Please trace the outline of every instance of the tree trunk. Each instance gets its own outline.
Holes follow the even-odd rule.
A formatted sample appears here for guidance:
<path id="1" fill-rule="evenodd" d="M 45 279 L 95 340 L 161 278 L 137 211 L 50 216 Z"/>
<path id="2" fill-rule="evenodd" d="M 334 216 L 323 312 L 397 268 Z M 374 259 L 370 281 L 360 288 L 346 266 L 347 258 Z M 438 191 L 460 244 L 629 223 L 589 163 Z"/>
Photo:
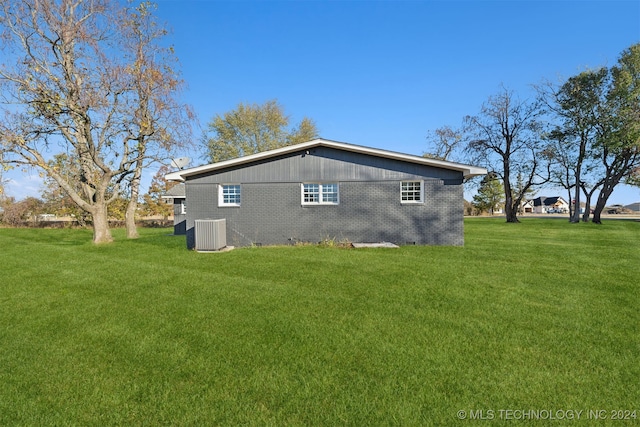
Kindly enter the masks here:
<path id="1" fill-rule="evenodd" d="M 587 140 L 588 140 L 587 134 L 583 131 L 582 133 L 581 131 L 579 154 L 577 163 L 576 167 L 575 180 L 575 210 L 570 222 L 574 223 L 580 223 L 580 196 L 582 188 L 582 182 L 581 177 L 583 160 L 584 160 L 586 153 Z M 585 212 L 589 212 L 587 205 Z M 587 196 L 587 202 L 589 197 Z M 588 213 L 587 218 L 588 220 Z M 584 222 L 584 216 L 583 219 Z"/>
<path id="2" fill-rule="evenodd" d="M 595 206 L 594 211 L 592 222 L 596 224 L 601 224 L 601 213 L 603 209 L 604 208 L 598 208 L 598 205 Z"/>
<path id="3" fill-rule="evenodd" d="M 96 205 L 95 210 L 91 213 L 92 217 L 93 229 L 93 243 L 97 244 L 108 243 L 112 242 L 113 240 L 109 227 L 107 209 L 106 204 L 101 205 Z"/>
<path id="4" fill-rule="evenodd" d="M 604 189 L 603 189 L 600 194 L 595 205 L 594 210 L 592 222 L 597 224 L 601 224 L 601 214 L 604 209 L 606 205 L 606 203 L 610 194 L 603 195 Z"/>
<path id="5" fill-rule="evenodd" d="M 589 221 L 590 213 L 590 206 L 591 194 L 586 193 L 588 194 L 585 194 L 585 210 L 583 214 L 582 219 L 583 222 L 587 222 Z"/>
<path id="6" fill-rule="evenodd" d="M 135 215 L 137 210 L 138 202 L 137 204 L 138 189 L 134 190 L 132 184 L 131 198 L 128 203 L 125 214 L 125 220 L 126 234 L 127 238 L 134 239 L 139 237 L 139 233 L 138 233 L 135 219 Z"/>
<path id="7" fill-rule="evenodd" d="M 510 182 L 509 164 L 505 160 L 504 165 L 504 169 L 505 171 L 503 181 L 503 187 L 505 191 L 505 215 L 507 223 L 518 223 L 520 222 L 517 216 L 518 210 L 518 206 L 514 206 L 513 196 L 512 195 L 512 190 Z"/>
<path id="8" fill-rule="evenodd" d="M 571 223 L 580 223 L 580 195 L 581 189 L 579 183 L 580 174 L 576 174 L 576 182 L 574 194 L 574 199 L 573 204 L 574 208 L 570 220 Z M 571 206 L 571 199 L 569 202 Z"/>
<path id="9" fill-rule="evenodd" d="M 576 209 L 575 203 L 575 199 L 573 199 L 572 198 L 571 189 L 569 188 L 567 188 L 568 193 L 569 207 L 569 221 L 571 222 L 572 219 L 575 211 Z"/>
<path id="10" fill-rule="evenodd" d="M 511 223 L 518 223 L 520 222 L 517 216 L 518 212 L 519 198 L 514 201 L 512 197 L 506 197 L 505 208 L 505 212 L 506 222 Z"/>
<path id="11" fill-rule="evenodd" d="M 506 222 L 511 223 L 518 223 L 520 222 L 517 216 L 517 209 L 513 209 L 510 207 L 506 207 L 505 211 L 506 215 Z"/>
<path id="12" fill-rule="evenodd" d="M 139 233 L 138 233 L 135 219 L 135 215 L 137 208 L 137 203 L 131 200 L 127 203 L 127 208 L 125 214 L 125 220 L 126 234 L 127 238 L 134 239 L 139 237 Z"/>
<path id="13" fill-rule="evenodd" d="M 592 222 L 597 224 L 601 224 L 601 214 L 604 209 L 609 198 L 614 189 L 615 185 L 609 185 L 605 184 L 599 194 L 594 210 Z"/>
<path id="14" fill-rule="evenodd" d="M 125 225 L 127 238 L 134 239 L 140 237 L 136 227 L 135 216 L 138 205 L 139 191 L 142 172 L 142 162 L 137 162 L 133 177 L 130 184 L 131 190 L 130 198 L 125 213 Z"/>

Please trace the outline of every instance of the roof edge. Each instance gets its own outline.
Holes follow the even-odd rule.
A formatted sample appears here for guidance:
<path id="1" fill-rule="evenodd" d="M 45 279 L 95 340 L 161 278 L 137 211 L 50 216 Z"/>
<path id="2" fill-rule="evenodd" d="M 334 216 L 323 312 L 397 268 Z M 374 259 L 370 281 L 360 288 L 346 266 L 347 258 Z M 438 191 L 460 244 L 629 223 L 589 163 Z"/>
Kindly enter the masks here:
<path id="1" fill-rule="evenodd" d="M 452 170 L 456 170 L 462 172 L 465 178 L 470 178 L 476 176 L 486 175 L 488 172 L 486 168 L 479 167 L 447 161 L 433 159 L 392 151 L 351 144 L 319 138 L 307 142 L 275 149 L 233 159 L 174 172 L 165 175 L 165 179 L 172 181 L 177 181 L 184 182 L 187 177 L 213 171 L 227 167 L 240 165 L 302 150 L 310 149 L 315 147 L 322 146 L 348 151 L 427 165 Z"/>

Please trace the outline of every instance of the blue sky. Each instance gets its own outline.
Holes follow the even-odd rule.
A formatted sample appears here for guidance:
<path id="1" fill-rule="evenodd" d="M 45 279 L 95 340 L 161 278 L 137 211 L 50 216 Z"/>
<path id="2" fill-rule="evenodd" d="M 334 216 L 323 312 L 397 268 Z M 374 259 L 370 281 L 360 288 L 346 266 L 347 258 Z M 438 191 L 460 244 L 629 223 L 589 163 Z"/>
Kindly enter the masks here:
<path id="1" fill-rule="evenodd" d="M 192 106 L 203 127 L 216 115 L 234 109 L 238 103 L 261 103 L 276 98 L 295 123 L 306 115 L 315 121 L 323 138 L 420 155 L 427 150 L 427 133 L 445 125 L 458 126 L 465 115 L 477 114 L 483 102 L 503 85 L 524 99 L 534 96 L 530 85 L 546 80 L 558 82 L 589 68 L 614 65 L 621 51 L 640 40 L 640 1 L 251 1 L 157 0 L 159 18 L 172 29 L 171 42 L 175 48 L 187 86 L 182 99 Z M 30 179 L 33 189 L 39 184 L 38 176 L 12 174 L 8 193 L 20 198 Z M 629 203 L 640 200 L 640 188 L 626 187 L 615 191 L 609 203 Z M 183 153 L 194 158 L 192 167 L 203 162 L 197 153 Z"/>

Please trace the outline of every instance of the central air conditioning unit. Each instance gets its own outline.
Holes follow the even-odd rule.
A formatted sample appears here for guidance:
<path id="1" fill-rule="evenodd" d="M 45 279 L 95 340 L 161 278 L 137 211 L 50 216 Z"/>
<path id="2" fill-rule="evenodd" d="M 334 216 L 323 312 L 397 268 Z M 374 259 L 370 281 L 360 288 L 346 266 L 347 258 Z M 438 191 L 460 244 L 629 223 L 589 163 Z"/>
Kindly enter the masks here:
<path id="1" fill-rule="evenodd" d="M 226 220 L 224 219 L 212 220 L 208 219 L 206 220 L 195 220 L 195 247 L 196 251 L 217 251 L 226 247 Z"/>

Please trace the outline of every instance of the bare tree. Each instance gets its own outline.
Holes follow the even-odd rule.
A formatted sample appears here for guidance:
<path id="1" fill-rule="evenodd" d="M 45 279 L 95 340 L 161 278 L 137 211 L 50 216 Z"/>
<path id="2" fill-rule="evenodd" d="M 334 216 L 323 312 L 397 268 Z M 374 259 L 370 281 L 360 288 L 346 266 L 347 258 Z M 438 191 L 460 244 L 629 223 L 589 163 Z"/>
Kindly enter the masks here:
<path id="1" fill-rule="evenodd" d="M 519 222 L 517 215 L 524 197 L 532 188 L 548 182 L 548 156 L 541 138 L 542 125 L 538 120 L 543 113 L 539 102 L 525 102 L 515 99 L 511 91 L 504 89 L 498 94 L 491 97 L 482 107 L 479 115 L 465 117 L 465 133 L 467 137 L 467 145 L 466 149 L 474 163 L 484 165 L 502 181 L 505 195 L 505 214 L 507 222 Z M 515 180 L 519 175 L 522 179 L 521 185 L 516 185 Z"/>
<path id="2" fill-rule="evenodd" d="M 129 196 L 125 218 L 127 237 L 132 238 L 138 237 L 135 220 L 140 192 L 140 186 L 143 170 L 149 162 L 157 160 L 159 153 L 169 154 L 173 148 L 186 146 L 190 141 L 185 139 L 192 133 L 189 124 L 194 119 L 190 109 L 176 102 L 175 93 L 181 86 L 181 81 L 175 71 L 175 60 L 172 49 L 159 46 L 156 42 L 167 34 L 167 30 L 158 24 L 151 13 L 152 3 L 144 2 L 136 9 L 124 11 L 126 20 L 123 26 L 128 57 L 130 84 L 134 92 L 129 109 L 134 112 L 130 125 L 129 133 L 137 148 L 137 154 L 129 181 Z"/>
<path id="3" fill-rule="evenodd" d="M 92 217 L 94 243 L 110 242 L 112 238 L 108 223 L 108 205 L 120 197 L 127 186 L 134 210 L 143 168 L 152 160 L 165 156 L 177 141 L 178 129 L 189 121 L 175 99 L 181 84 L 175 73 L 172 49 L 161 48 L 158 41 L 167 33 L 152 19 L 150 3 L 144 2 L 136 8 L 122 7 L 120 2 L 107 0 L 16 1 L 0 0 L 0 27 L 6 60 L 0 67 L 0 84 L 4 116 L 0 118 L 0 131 L 4 136 L 1 147 L 6 162 L 39 169 L 57 182 L 79 207 Z M 46 159 L 55 152 L 67 154 L 78 174 L 66 177 Z"/>
<path id="4" fill-rule="evenodd" d="M 447 125 L 428 133 L 427 138 L 429 150 L 423 154 L 423 157 L 431 158 L 440 160 L 455 161 L 461 160 L 453 157 L 457 154 L 461 147 L 463 142 L 463 131 L 459 129 L 455 129 Z"/>
<path id="5" fill-rule="evenodd" d="M 36 223 L 40 214 L 44 213 L 44 204 L 41 200 L 34 197 L 28 197 L 19 201 L 15 201 L 13 197 L 9 197 L 0 200 L 0 211 L 2 215 L 0 217 L 1 222 L 7 225 L 14 226 L 21 226 L 28 222 Z"/>

